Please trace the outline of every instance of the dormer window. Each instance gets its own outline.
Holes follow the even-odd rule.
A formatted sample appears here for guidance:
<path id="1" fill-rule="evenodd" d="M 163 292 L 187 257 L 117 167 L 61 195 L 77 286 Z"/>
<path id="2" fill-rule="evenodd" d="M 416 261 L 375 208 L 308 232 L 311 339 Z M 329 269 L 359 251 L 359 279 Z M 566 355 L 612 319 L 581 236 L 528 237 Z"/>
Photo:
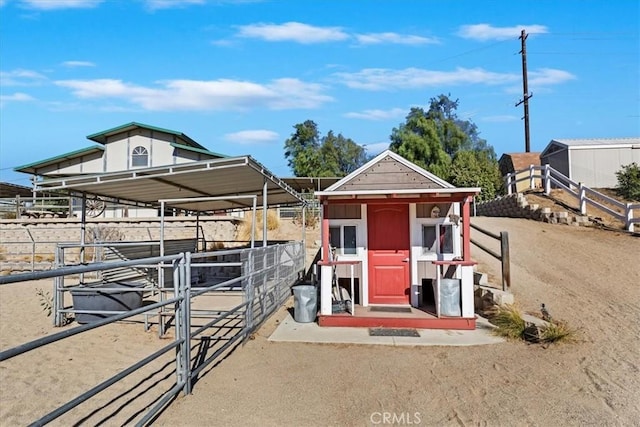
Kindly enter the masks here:
<path id="1" fill-rule="evenodd" d="M 138 146 L 133 149 L 131 157 L 131 167 L 148 167 L 148 152 L 146 148 L 141 146 Z"/>

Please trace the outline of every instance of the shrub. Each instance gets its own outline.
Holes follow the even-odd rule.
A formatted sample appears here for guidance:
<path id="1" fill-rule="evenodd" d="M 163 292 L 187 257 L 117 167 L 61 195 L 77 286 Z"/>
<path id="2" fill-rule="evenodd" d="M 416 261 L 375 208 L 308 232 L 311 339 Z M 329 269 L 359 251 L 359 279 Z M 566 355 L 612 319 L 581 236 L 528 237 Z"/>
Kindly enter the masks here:
<path id="1" fill-rule="evenodd" d="M 640 201 L 640 166 L 634 162 L 621 168 L 623 169 L 616 172 L 618 183 L 616 190 L 619 195 L 629 200 Z"/>
<path id="2" fill-rule="evenodd" d="M 251 213 L 247 213 L 243 222 L 238 227 L 236 239 L 240 241 L 246 241 L 250 240 L 253 220 Z M 280 221 L 276 210 L 267 210 L 267 230 L 271 231 L 279 229 Z M 256 212 L 256 234 L 255 238 L 258 239 L 262 237 L 263 219 L 263 212 L 260 210 Z"/>

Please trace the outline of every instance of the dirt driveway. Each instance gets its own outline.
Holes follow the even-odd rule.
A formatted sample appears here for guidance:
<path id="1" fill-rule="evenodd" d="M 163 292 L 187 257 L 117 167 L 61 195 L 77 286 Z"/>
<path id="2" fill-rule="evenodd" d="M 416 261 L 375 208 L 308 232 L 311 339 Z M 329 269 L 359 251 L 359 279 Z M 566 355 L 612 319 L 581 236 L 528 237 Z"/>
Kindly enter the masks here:
<path id="1" fill-rule="evenodd" d="M 481 425 L 486 426 L 637 425 L 640 415 L 640 238 L 614 232 L 506 218 L 474 218 L 474 223 L 493 231 L 508 231 L 511 244 L 513 293 L 524 311 L 535 311 L 543 301 L 553 316 L 567 321 L 581 330 L 581 342 L 546 347 L 510 342 L 490 346 L 468 347 L 426 347 L 406 348 L 378 346 L 305 344 L 270 342 L 266 339 L 285 314 L 284 309 L 272 318 L 251 341 L 237 350 L 197 383 L 191 396 L 179 399 L 157 420 L 156 425 L 177 426 L 241 426 L 390 425 Z M 496 278 L 499 271 L 496 261 L 474 248 L 474 258 Z"/>

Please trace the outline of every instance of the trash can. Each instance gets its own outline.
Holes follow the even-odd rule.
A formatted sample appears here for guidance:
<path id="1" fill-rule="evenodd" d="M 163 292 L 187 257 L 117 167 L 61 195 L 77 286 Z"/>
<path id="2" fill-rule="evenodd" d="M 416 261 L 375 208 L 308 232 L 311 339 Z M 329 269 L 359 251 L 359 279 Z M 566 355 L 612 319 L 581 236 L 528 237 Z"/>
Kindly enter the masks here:
<path id="1" fill-rule="evenodd" d="M 301 284 L 293 286 L 294 302 L 294 321 L 301 323 L 309 323 L 315 321 L 317 313 L 317 290 L 316 286 L 309 284 Z"/>
<path id="2" fill-rule="evenodd" d="M 460 317 L 462 315 L 461 310 L 461 279 L 455 279 L 443 278 L 440 282 L 440 315 L 456 317 Z"/>

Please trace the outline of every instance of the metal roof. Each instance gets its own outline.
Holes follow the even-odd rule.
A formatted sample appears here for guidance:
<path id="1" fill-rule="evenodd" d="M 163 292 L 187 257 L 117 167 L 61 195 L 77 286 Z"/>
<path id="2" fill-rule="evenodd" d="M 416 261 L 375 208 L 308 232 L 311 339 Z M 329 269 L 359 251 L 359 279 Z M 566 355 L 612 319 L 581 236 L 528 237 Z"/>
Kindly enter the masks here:
<path id="1" fill-rule="evenodd" d="M 578 139 L 555 139 L 551 140 L 547 147 L 543 150 L 542 155 L 545 155 L 548 149 L 553 145 L 565 147 L 570 149 L 603 148 L 623 148 L 640 146 L 640 137 L 629 137 L 627 138 L 600 138 Z"/>
<path id="2" fill-rule="evenodd" d="M 299 192 L 307 190 L 320 191 L 324 190 L 331 185 L 339 181 L 342 177 L 283 177 L 282 180 Z"/>
<path id="3" fill-rule="evenodd" d="M 251 198 L 236 198 L 225 200 L 202 200 L 202 198 L 213 197 L 257 196 L 257 206 L 263 205 L 263 190 L 265 181 L 267 185 L 267 206 L 297 205 L 304 202 L 303 198 L 287 184 L 270 172 L 262 165 L 249 156 L 240 156 L 186 163 L 161 167 L 145 168 L 125 171 L 46 180 L 41 181 L 36 184 L 37 191 L 56 190 L 63 190 L 75 195 L 86 194 L 104 197 L 116 201 L 132 202 L 154 207 L 160 207 L 160 200 L 180 199 L 180 201 L 168 203 L 167 207 L 203 212 L 211 211 L 252 208 Z M 199 201 L 187 200 L 193 198 Z"/>
<path id="4" fill-rule="evenodd" d="M 181 132 L 148 125 L 136 122 L 132 122 L 106 130 L 86 136 L 88 137 L 86 138 L 105 145 L 108 137 L 139 128 L 160 132 L 176 136 L 183 140 L 187 145 L 206 150 L 206 148 Z"/>
<path id="5" fill-rule="evenodd" d="M 50 158 L 21 166 L 15 167 L 14 170 L 18 172 L 37 174 L 37 169 L 43 167 L 65 160 L 69 160 L 96 152 L 103 152 L 105 147 L 97 146 L 93 146 L 91 147 L 87 147 Z"/>

